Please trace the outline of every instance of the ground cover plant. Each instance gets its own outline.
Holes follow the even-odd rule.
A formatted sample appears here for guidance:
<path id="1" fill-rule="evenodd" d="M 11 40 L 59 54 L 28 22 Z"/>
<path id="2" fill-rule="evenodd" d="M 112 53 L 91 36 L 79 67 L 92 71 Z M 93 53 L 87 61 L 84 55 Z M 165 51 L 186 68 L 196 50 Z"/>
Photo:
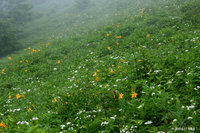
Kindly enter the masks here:
<path id="1" fill-rule="evenodd" d="M 15 54 L 2 59 L 4 63 L 0 64 L 0 132 L 17 132 L 38 133 L 55 132 L 66 133 L 86 132 L 90 133 L 97 132 L 124 132 L 129 133 L 135 132 L 148 133 L 200 132 L 200 53 L 200 34 L 199 13 L 200 2 L 197 0 L 190 0 L 178 1 L 174 0 L 164 1 L 162 0 L 150 1 L 135 1 L 137 4 L 137 8 L 123 8 L 118 11 L 106 8 L 105 12 L 110 11 L 108 16 L 102 16 L 103 20 L 99 19 L 100 23 L 90 26 L 96 22 L 87 20 L 91 13 L 89 8 L 77 13 L 74 25 L 69 27 L 70 33 L 63 33 L 61 26 L 55 31 L 49 29 L 48 34 L 53 34 L 52 36 L 42 35 L 45 31 L 43 29 L 38 36 L 34 35 L 35 31 L 31 34 L 35 36 L 34 40 L 29 41 L 34 42 L 40 40 L 41 36 L 48 37 L 41 42 L 27 48 L 19 54 Z M 41 21 L 45 22 L 47 18 L 32 23 L 34 27 Z M 121 7 L 121 3 L 117 5 L 118 0 L 113 6 L 117 8 Z M 124 6 L 130 5 L 129 0 L 126 0 Z M 88 23 L 84 25 L 77 21 L 80 20 Z M 31 27 L 27 29 L 26 33 L 31 32 Z M 20 42 L 24 42 L 30 39 L 29 37 Z M 109 16 L 111 19 L 103 23 Z"/>

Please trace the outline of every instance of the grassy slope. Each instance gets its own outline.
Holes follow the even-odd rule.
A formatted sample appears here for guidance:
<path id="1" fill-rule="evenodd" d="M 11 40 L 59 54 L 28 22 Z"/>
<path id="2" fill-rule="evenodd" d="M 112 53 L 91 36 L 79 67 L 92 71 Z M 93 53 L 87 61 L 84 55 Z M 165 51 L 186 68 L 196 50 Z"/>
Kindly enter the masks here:
<path id="1" fill-rule="evenodd" d="M 50 45 L 43 45 L 35 46 L 38 52 L 30 53 L 32 49 L 26 51 L 23 56 L 14 56 L 8 65 L 1 66 L 1 69 L 6 69 L 5 74 L 1 74 L 0 82 L 1 90 L 0 114 L 2 114 L 0 120 L 7 124 L 6 132 L 57 132 L 62 131 L 60 125 L 65 125 L 66 132 L 96 132 L 104 131 L 109 132 L 130 131 L 145 132 L 172 131 L 172 128 L 179 127 L 194 127 L 198 131 L 200 113 L 199 94 L 200 71 L 199 26 L 193 19 L 183 18 L 188 12 L 181 12 L 182 6 L 187 7 L 188 3 L 177 6 L 177 2 L 172 5 L 153 5 L 157 7 L 146 7 L 144 13 L 140 14 L 141 10 L 134 15 L 127 9 L 128 14 L 122 13 L 114 16 L 110 24 L 101 25 L 93 30 L 88 30 L 89 25 L 84 25 L 81 30 L 85 31 L 81 33 L 75 28 L 71 36 L 64 39 L 57 38 L 52 40 Z M 28 121 L 30 126 L 18 124 L 15 124 L 19 121 Z M 137 98 L 130 98 L 133 92 L 138 93 Z M 16 99 L 17 94 L 24 95 L 23 97 Z M 38 120 L 31 121 L 32 117 L 37 117 Z M 119 94 L 123 94 L 123 98 L 119 100 Z M 152 121 L 152 124 L 146 124 L 147 121 Z M 115 37 L 122 35 L 120 39 Z M 20 108 L 20 111 L 12 110 Z M 151 37 L 146 37 L 148 33 Z M 108 124 L 103 124 L 103 122 L 108 122 Z M 31 111 L 27 112 L 30 107 Z M 111 69 L 115 72 L 111 73 Z M 11 95 L 11 99 L 7 98 Z M 97 72 L 96 76 L 93 75 Z"/>

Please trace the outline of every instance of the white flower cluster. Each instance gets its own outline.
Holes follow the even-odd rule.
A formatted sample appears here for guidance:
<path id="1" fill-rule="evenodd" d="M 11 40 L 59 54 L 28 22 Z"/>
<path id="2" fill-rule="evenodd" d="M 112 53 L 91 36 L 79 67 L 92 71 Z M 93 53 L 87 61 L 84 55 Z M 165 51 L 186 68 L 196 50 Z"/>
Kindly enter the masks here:
<path id="1" fill-rule="evenodd" d="M 39 119 L 36 117 L 34 117 L 29 121 L 34 121 Z"/>
<path id="2" fill-rule="evenodd" d="M 137 126 L 132 126 L 130 127 L 126 125 L 125 127 L 124 125 L 120 131 L 120 133 L 131 133 L 135 131 L 133 130 L 137 128 Z"/>
<path id="3" fill-rule="evenodd" d="M 25 125 L 23 124 L 29 125 L 29 122 L 25 121 L 19 121 L 18 120 L 17 125 L 21 124 L 19 125 Z"/>
<path id="4" fill-rule="evenodd" d="M 193 89 L 196 91 L 200 89 L 200 86 L 198 86 Z"/>
<path id="5" fill-rule="evenodd" d="M 16 112 L 22 110 L 19 108 L 17 109 L 15 109 L 11 110 L 13 109 L 9 109 L 4 113 L 11 112 Z"/>
<path id="6" fill-rule="evenodd" d="M 187 110 L 190 110 L 196 107 L 193 105 L 190 106 L 183 106 L 181 107 L 182 109 L 187 108 Z"/>

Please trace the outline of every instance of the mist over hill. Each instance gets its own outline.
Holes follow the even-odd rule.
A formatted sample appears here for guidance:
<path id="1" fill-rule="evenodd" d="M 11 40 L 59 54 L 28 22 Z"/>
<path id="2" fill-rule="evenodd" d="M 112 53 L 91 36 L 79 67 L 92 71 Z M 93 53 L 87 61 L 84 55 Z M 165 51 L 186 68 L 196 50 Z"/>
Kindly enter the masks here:
<path id="1" fill-rule="evenodd" d="M 104 133 L 162 133 L 185 132 L 199 132 L 200 114 L 200 42 L 200 0 L 72 0 L 0 0 L 0 50 L 0 132 L 11 133 Z"/>

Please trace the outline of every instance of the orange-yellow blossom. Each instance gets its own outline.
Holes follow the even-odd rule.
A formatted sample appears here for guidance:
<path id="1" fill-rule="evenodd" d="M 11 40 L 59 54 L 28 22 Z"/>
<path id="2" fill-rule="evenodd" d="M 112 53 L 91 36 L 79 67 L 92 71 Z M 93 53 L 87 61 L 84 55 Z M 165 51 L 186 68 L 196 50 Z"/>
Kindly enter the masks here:
<path id="1" fill-rule="evenodd" d="M 30 108 L 28 108 L 28 112 L 32 111 L 32 109 Z"/>
<path id="2" fill-rule="evenodd" d="M 96 77 L 95 80 L 98 81 L 99 81 L 99 77 Z"/>
<path id="3" fill-rule="evenodd" d="M 57 102 L 57 98 L 54 98 L 53 102 L 52 100 L 53 103 Z"/>
<path id="4" fill-rule="evenodd" d="M 113 69 L 111 69 L 110 73 L 114 73 Z"/>
<path id="5" fill-rule="evenodd" d="M 5 69 L 2 69 L 1 73 L 4 74 L 5 73 Z"/>
<path id="6" fill-rule="evenodd" d="M 17 99 L 21 98 L 20 94 L 17 94 L 16 96 L 16 100 Z"/>
<path id="7" fill-rule="evenodd" d="M 123 37 L 120 35 L 116 37 L 119 39 L 121 39 Z"/>
<path id="8" fill-rule="evenodd" d="M 5 124 L 2 122 L 0 124 L 1 129 L 2 128 L 7 128 Z"/>
<path id="9" fill-rule="evenodd" d="M 97 72 L 96 72 L 92 75 L 95 76 L 97 75 Z"/>
<path id="10" fill-rule="evenodd" d="M 134 98 L 135 97 L 136 98 L 138 94 L 135 92 L 131 94 L 131 97 Z"/>
<path id="11" fill-rule="evenodd" d="M 119 95 L 119 99 L 122 99 L 123 98 L 123 94 L 121 92 Z"/>

